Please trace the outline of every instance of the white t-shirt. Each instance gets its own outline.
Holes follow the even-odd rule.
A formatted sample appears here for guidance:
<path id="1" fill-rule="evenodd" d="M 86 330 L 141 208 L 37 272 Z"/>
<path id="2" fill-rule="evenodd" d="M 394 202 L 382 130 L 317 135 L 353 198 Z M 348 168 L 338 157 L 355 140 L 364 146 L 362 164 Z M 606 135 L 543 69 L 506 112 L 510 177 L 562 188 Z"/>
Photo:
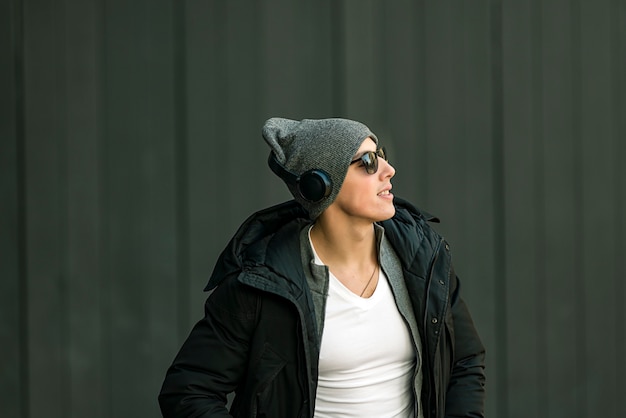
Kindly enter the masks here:
<path id="1" fill-rule="evenodd" d="M 413 382 L 416 357 L 408 328 L 398 310 L 385 274 L 381 270 L 374 294 L 369 298 L 362 298 L 350 291 L 331 273 L 320 353 L 318 384 L 314 417 L 319 418 L 368 418 L 414 418 Z M 316 264 L 322 264 L 314 249 Z"/>

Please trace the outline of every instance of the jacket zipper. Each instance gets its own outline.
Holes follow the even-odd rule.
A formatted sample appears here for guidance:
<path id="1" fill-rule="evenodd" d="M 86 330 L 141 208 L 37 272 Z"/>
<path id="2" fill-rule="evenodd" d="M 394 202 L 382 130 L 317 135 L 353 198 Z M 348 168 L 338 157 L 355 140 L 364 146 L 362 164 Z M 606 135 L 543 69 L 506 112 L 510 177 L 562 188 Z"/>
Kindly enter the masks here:
<path id="1" fill-rule="evenodd" d="M 432 260 L 428 276 L 428 279 L 426 289 L 426 294 L 424 306 L 423 321 L 423 329 L 426 334 L 424 339 L 425 343 L 423 349 L 425 353 L 426 361 L 428 369 L 430 370 L 430 365 L 431 361 L 430 356 L 430 350 L 428 334 L 428 308 L 430 297 L 430 290 L 433 279 L 433 272 L 439 256 L 439 252 L 444 238 L 440 238 L 437 246 L 434 251 L 434 256 Z M 433 388 L 431 388 L 429 395 L 426 400 L 428 405 L 422 405 L 424 417 L 432 416 L 431 411 L 431 402 Z M 428 385 L 429 387 L 432 379 L 432 372 L 428 372 Z M 422 389 L 424 386 L 424 382 L 422 382 Z"/>

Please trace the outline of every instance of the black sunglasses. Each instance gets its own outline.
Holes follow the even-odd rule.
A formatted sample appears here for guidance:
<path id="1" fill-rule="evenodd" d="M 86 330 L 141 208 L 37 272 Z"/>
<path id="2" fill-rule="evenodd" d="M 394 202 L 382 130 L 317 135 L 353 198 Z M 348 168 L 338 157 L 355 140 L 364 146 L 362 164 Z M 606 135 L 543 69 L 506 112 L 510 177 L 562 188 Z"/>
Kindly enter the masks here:
<path id="1" fill-rule="evenodd" d="M 365 169 L 368 174 L 375 174 L 378 169 L 378 159 L 379 157 L 386 161 L 388 161 L 387 157 L 383 148 L 380 148 L 375 151 L 368 151 L 358 158 L 352 161 L 351 161 L 350 165 L 358 162 L 362 162 Z"/>

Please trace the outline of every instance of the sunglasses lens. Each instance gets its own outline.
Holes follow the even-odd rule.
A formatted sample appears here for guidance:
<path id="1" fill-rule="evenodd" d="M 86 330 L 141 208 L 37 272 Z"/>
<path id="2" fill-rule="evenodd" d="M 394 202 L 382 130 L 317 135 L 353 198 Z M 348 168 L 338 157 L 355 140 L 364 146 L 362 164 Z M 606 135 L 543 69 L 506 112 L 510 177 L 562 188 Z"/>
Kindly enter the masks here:
<path id="1" fill-rule="evenodd" d="M 371 151 L 367 152 L 360 157 L 350 163 L 351 165 L 360 161 L 364 165 L 365 169 L 368 174 L 375 174 L 378 169 L 378 158 L 381 158 L 387 161 L 387 157 L 383 149 L 381 148 L 376 151 Z"/>
<path id="2" fill-rule="evenodd" d="M 374 174 L 377 172 L 378 168 L 378 156 L 376 152 L 369 152 L 362 156 L 362 158 L 367 174 Z"/>

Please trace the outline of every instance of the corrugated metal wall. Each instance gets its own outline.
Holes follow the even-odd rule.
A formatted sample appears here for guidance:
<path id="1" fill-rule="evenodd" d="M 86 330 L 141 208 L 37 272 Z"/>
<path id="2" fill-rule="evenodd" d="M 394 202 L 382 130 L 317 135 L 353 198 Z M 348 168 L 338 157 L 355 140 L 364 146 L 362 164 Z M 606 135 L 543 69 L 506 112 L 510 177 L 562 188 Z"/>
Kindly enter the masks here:
<path id="1" fill-rule="evenodd" d="M 488 416 L 500 418 L 531 417 L 625 417 L 626 287 L 626 214 L 626 3 L 620 0 L 446 1 L 260 1 L 72 0 L 60 1 L 11 0 L 0 3 L 0 192 L 0 354 L 0 417 L 158 417 L 157 395 L 166 367 L 202 310 L 202 288 L 222 247 L 244 218 L 256 210 L 289 198 L 286 189 L 265 165 L 268 149 L 259 134 L 263 121 L 272 116 L 303 118 L 342 116 L 366 122 L 388 146 L 397 172 L 393 191 L 444 220 L 438 228 L 450 241 L 465 295 L 488 349 Z"/>

